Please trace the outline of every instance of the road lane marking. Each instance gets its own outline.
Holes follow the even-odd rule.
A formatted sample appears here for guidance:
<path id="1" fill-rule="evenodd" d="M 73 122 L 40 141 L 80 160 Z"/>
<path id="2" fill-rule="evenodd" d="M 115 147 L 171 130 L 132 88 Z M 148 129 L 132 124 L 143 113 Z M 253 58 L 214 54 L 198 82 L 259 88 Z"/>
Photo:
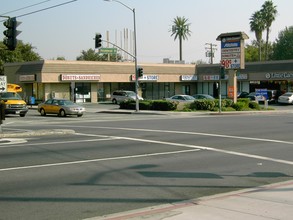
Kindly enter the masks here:
<path id="1" fill-rule="evenodd" d="M 15 147 L 32 146 L 38 145 L 39 146 L 47 145 L 64 144 L 77 143 L 82 142 L 80 143 L 87 142 L 92 142 L 103 141 L 107 141 L 111 140 L 120 139 L 117 137 L 113 137 L 102 135 L 96 135 L 96 137 L 102 137 L 104 138 L 94 139 L 81 140 L 65 141 L 58 141 L 52 142 L 34 143 L 28 143 L 27 140 L 24 142 L 19 142 L 19 143 L 15 141 L 16 142 L 10 142 L 12 143 L 8 146 L 1 146 L 1 145 L 5 143 L 0 144 L 0 149 L 1 148 Z M 15 145 L 21 143 L 23 145 Z M 13 139 L 12 137 L 11 139 Z M 1 140 L 3 140 L 2 138 Z M 23 140 L 25 140 L 24 138 Z M 24 144 L 25 143 L 27 144 Z"/>
<path id="2" fill-rule="evenodd" d="M 35 143 L 33 144 L 29 143 L 24 145 L 42 145 L 63 143 L 65 144 L 70 143 L 85 142 L 107 140 L 113 140 L 122 139 L 132 141 L 144 142 L 174 146 L 186 147 L 193 149 L 176 151 L 167 152 L 153 153 L 137 155 L 129 155 L 116 157 L 85 160 L 67 162 L 47 164 L 43 164 L 28 166 L 16 167 L 6 168 L 0 169 L 0 172 L 7 171 L 27 169 L 48 167 L 77 164 L 96 162 L 114 160 L 128 159 L 135 158 L 156 156 L 163 155 L 183 153 L 189 152 L 193 152 L 203 150 L 218 152 L 233 155 L 250 158 L 263 160 L 285 164 L 289 165 L 293 165 L 293 161 L 290 161 L 273 158 L 256 155 L 237 152 L 235 151 L 224 150 L 210 147 L 199 146 L 195 145 L 170 142 L 160 141 L 145 139 L 127 137 L 102 135 L 79 133 L 75 133 L 75 135 L 85 136 L 92 137 L 100 137 L 100 139 L 83 140 L 71 141 L 65 141 L 45 143 Z M 205 133 L 189 132 L 167 131 L 144 129 L 131 129 L 127 128 L 124 130 L 136 130 L 145 131 L 175 133 L 196 134 L 209 135 L 209 136 L 230 137 L 234 138 L 235 136 L 223 135 L 211 135 Z M 99 127 L 99 128 L 116 129 L 122 130 L 122 128 Z M 249 138 L 249 140 L 259 140 L 261 139 Z M 239 139 L 244 139 L 241 137 L 236 137 Z M 269 142 L 275 142 L 273 139 Z M 277 140 L 277 144 L 278 143 L 282 142 Z M 287 143 L 292 144 L 292 141 Z M 267 140 L 266 138 L 262 140 Z M 286 143 L 285 141 L 281 143 Z"/>
<path id="3" fill-rule="evenodd" d="M 286 141 L 271 139 L 257 138 L 251 137 L 235 136 L 231 135 L 215 134 L 209 133 L 193 132 L 185 131 L 165 130 L 147 129 L 131 128 L 107 127 L 85 126 L 74 126 L 77 127 L 94 128 L 99 129 L 118 130 L 137 131 L 152 132 L 163 133 L 182 134 L 188 134 L 195 135 L 208 136 L 215 137 L 228 138 L 235 139 L 248 140 L 265 142 L 280 143 L 284 144 L 293 145 L 293 142 L 291 141 Z"/>
<path id="4" fill-rule="evenodd" d="M 10 147 L 10 145 L 20 144 L 27 143 L 27 140 L 26 139 L 18 138 L 1 138 L 0 141 L 1 139 L 0 144 L 0 148 Z"/>
<path id="5" fill-rule="evenodd" d="M 148 157 L 164 155 L 176 154 L 193 152 L 200 151 L 200 149 L 190 149 L 188 150 L 173 151 L 167 152 L 151 153 L 147 154 L 133 155 L 124 156 L 105 158 L 93 159 L 87 160 L 83 160 L 67 162 L 57 163 L 47 164 L 43 164 L 27 166 L 18 167 L 4 168 L 0 169 L 0 172 L 7 171 L 19 170 L 28 169 L 38 168 L 49 167 L 57 166 L 70 165 L 88 163 L 97 162 L 114 160 L 118 160 L 136 158 Z"/>
<path id="6" fill-rule="evenodd" d="M 242 153 L 234 151 L 220 149 L 209 147 L 199 146 L 195 145 L 185 144 L 170 142 L 160 141 L 145 139 L 136 138 L 124 137 L 119 136 L 118 138 L 132 141 L 137 141 L 141 142 L 154 143 L 168 145 L 174 146 L 178 146 L 190 148 L 205 150 L 217 152 L 245 157 L 250 158 L 263 160 L 280 163 L 284 164 L 293 165 L 293 161 L 278 159 L 262 156 L 251 154 Z M 75 133 L 77 135 L 90 136 L 92 137 L 96 135 L 92 134 L 89 134 Z"/>

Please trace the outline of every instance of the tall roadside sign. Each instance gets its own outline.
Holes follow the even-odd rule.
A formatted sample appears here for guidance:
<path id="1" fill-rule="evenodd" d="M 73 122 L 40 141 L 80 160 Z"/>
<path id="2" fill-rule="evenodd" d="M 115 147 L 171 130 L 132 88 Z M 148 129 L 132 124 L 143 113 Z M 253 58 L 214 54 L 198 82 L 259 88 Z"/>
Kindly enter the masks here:
<path id="1" fill-rule="evenodd" d="M 243 32 L 232 32 L 228 33 L 224 33 L 220 34 L 217 38 L 218 41 L 221 41 L 221 68 L 224 68 L 228 73 L 229 77 L 228 84 L 229 92 L 228 94 L 230 98 L 232 98 L 235 103 L 237 102 L 237 79 L 236 74 L 237 70 L 246 68 L 245 67 L 245 63 L 244 40 L 249 39 L 248 35 L 247 35 Z"/>

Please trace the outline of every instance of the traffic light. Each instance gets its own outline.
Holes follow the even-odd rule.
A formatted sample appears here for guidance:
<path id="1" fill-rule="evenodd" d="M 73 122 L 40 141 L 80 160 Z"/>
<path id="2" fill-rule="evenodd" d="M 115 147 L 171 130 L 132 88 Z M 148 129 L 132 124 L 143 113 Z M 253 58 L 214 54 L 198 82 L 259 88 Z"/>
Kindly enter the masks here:
<path id="1" fill-rule="evenodd" d="M 143 68 L 139 67 L 137 70 L 138 74 L 138 77 L 142 77 L 143 75 Z"/>
<path id="2" fill-rule="evenodd" d="M 97 33 L 95 37 L 95 48 L 100 48 L 102 45 L 102 35 L 99 33 Z"/>
<path id="3" fill-rule="evenodd" d="M 6 37 L 4 38 L 3 42 L 7 47 L 8 49 L 12 51 L 15 50 L 15 49 L 17 45 L 17 41 L 16 36 L 21 32 L 16 30 L 17 26 L 21 23 L 19 21 L 18 23 L 15 17 L 12 18 L 10 18 L 3 23 L 3 24 L 7 29 L 3 32 Z"/>
<path id="4" fill-rule="evenodd" d="M 220 68 L 220 79 L 225 79 L 225 68 L 226 67 L 222 66 Z"/>

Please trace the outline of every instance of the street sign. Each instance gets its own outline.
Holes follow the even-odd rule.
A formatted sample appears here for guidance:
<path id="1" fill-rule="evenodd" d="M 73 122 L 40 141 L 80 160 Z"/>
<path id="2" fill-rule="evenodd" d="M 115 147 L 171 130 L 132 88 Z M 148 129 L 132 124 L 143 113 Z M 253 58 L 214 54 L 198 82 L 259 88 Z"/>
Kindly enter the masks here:
<path id="1" fill-rule="evenodd" d="M 0 76 L 0 92 L 7 92 L 7 76 Z"/>
<path id="2" fill-rule="evenodd" d="M 106 54 L 116 54 L 117 52 L 117 48 L 100 48 L 99 51 L 99 53 Z"/>

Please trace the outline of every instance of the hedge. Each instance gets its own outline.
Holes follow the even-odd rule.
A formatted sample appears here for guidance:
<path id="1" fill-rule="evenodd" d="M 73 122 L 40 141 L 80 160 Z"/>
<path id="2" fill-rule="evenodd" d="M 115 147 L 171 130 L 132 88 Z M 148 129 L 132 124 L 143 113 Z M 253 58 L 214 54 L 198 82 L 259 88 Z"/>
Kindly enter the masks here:
<path id="1" fill-rule="evenodd" d="M 233 103 L 232 99 L 221 99 L 221 109 L 224 111 L 240 111 L 251 110 L 251 109 L 255 110 L 259 110 L 261 109 L 258 103 L 251 101 L 246 98 L 241 98 L 237 100 L 237 103 Z M 182 110 L 179 107 L 179 102 L 170 101 L 164 100 L 144 100 L 139 102 L 139 110 L 152 110 L 167 111 Z M 194 111 L 198 110 L 215 111 L 219 111 L 219 99 L 210 100 L 205 99 L 201 100 L 196 100 L 193 102 L 185 104 L 183 110 L 186 111 Z M 127 100 L 120 103 L 120 109 L 124 109 L 135 110 L 136 108 L 136 100 Z"/>

